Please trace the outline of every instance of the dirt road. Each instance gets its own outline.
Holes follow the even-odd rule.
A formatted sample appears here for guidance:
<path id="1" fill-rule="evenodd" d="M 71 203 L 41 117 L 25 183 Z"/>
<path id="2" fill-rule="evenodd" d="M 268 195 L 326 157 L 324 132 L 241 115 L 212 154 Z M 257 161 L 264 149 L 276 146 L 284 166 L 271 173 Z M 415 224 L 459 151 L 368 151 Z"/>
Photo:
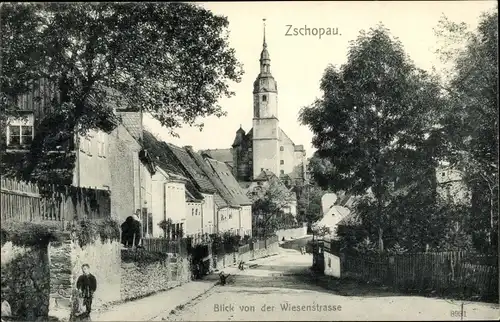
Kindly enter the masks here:
<path id="1" fill-rule="evenodd" d="M 218 286 L 185 307 L 173 313 L 160 316 L 157 320 L 184 321 L 236 321 L 323 320 L 327 321 L 341 320 L 461 320 L 461 302 L 414 296 L 403 296 L 377 290 L 372 292 L 360 289 L 356 285 L 342 284 L 342 289 L 329 291 L 319 286 L 318 280 L 309 271 L 312 261 L 311 255 L 302 255 L 294 249 L 282 249 L 281 255 L 255 261 L 252 267 L 242 271 L 231 268 L 224 271 L 233 274 L 227 286 Z M 468 302 L 464 305 L 464 320 L 499 319 L 499 306 L 491 304 Z"/>

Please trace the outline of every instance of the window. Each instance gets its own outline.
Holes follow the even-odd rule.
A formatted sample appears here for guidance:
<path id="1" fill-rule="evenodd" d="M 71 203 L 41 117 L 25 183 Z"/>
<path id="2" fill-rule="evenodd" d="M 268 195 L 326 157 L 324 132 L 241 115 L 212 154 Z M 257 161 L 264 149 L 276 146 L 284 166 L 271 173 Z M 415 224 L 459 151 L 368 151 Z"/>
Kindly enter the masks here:
<path id="1" fill-rule="evenodd" d="M 192 210 L 192 216 L 196 215 L 195 214 L 195 210 L 193 208 Z"/>
<path id="2" fill-rule="evenodd" d="M 280 164 L 283 165 L 284 164 L 284 160 L 280 160 Z"/>
<path id="3" fill-rule="evenodd" d="M 283 176 L 284 174 L 284 170 L 280 170 L 280 172 Z"/>
<path id="4" fill-rule="evenodd" d="M 232 218 L 232 214 L 230 213 L 229 215 L 229 219 L 231 219 Z"/>
<path id="5" fill-rule="evenodd" d="M 198 209 L 195 210 L 195 214 L 197 217 L 198 213 Z"/>
<path id="6" fill-rule="evenodd" d="M 282 146 L 280 146 L 280 151 L 284 151 L 284 147 Z"/>
<path id="7" fill-rule="evenodd" d="M 105 144 L 105 133 L 103 132 L 99 132 L 98 135 L 98 156 L 103 158 L 106 157 Z"/>
<path id="8" fill-rule="evenodd" d="M 267 101 L 267 96 L 265 95 L 262 96 L 262 101 L 265 102 Z"/>
<path id="9" fill-rule="evenodd" d="M 328 258 L 328 267 L 331 268 L 331 258 Z"/>
<path id="10" fill-rule="evenodd" d="M 90 156 L 92 156 L 92 136 L 88 135 L 81 137 L 80 144 L 80 151 L 81 151 Z"/>
<path id="11" fill-rule="evenodd" d="M 23 147 L 28 146 L 32 143 L 34 136 L 34 120 L 33 115 L 30 115 L 26 118 L 18 118 L 9 120 L 9 125 L 7 128 L 6 139 L 7 137 L 7 147 Z"/>

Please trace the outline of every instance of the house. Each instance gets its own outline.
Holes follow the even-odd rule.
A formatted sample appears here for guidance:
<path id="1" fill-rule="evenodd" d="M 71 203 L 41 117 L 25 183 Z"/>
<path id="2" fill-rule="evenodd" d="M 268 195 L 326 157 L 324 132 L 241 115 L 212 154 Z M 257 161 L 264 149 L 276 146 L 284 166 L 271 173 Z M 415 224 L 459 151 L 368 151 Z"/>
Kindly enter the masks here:
<path id="1" fill-rule="evenodd" d="M 175 157 L 178 165 L 182 167 L 188 178 L 193 184 L 202 197 L 202 200 L 189 200 L 186 214 L 187 222 L 187 229 L 186 233 L 189 235 L 203 234 L 207 233 L 210 234 L 216 232 L 215 224 L 216 212 L 216 204 L 222 202 L 222 199 L 206 174 L 196 163 L 189 154 L 188 150 L 171 144 L 167 144 L 168 148 Z"/>
<path id="2" fill-rule="evenodd" d="M 256 177 L 254 181 L 243 187 L 246 187 L 245 193 L 250 199 L 254 199 L 264 194 L 267 189 L 273 184 L 280 186 L 283 190 L 287 192 L 286 205 L 282 209 L 285 213 L 289 213 L 296 217 L 297 213 L 297 202 L 296 193 L 291 189 L 286 186 L 283 181 L 279 178 L 272 172 L 268 170 L 263 170 L 260 175 Z"/>
<path id="3" fill-rule="evenodd" d="M 247 196 L 231 172 L 231 170 L 225 163 L 206 157 L 206 162 L 210 167 L 213 172 L 212 180 L 219 183 L 215 185 L 221 187 L 220 189 L 233 207 L 229 209 L 227 220 L 221 215 L 220 226 L 220 231 L 231 231 L 236 229 L 239 236 L 252 235 L 252 201 Z M 235 209 L 238 211 L 235 213 Z"/>
<path id="4" fill-rule="evenodd" d="M 317 228 L 325 226 L 330 228 L 333 236 L 335 236 L 337 226 L 341 220 L 345 218 L 349 215 L 351 211 L 347 205 L 352 198 L 342 193 L 337 194 L 333 193 L 327 193 L 323 195 L 321 200 L 323 217 L 317 222 L 313 224 L 313 228 Z"/>
<path id="5" fill-rule="evenodd" d="M 66 132 L 50 133 L 50 126 L 56 122 L 65 122 L 64 115 L 51 113 L 47 104 L 51 98 L 59 98 L 56 87 L 43 80 L 35 83 L 32 91 L 18 99 L 19 117 L 7 119 L 5 156 L 2 169 L 12 169 L 19 165 L 21 170 L 27 170 L 22 161 L 27 154 L 32 143 L 36 144 L 44 156 L 29 170 L 31 179 L 41 182 L 62 184 L 99 189 L 111 190 L 111 215 L 119 221 L 124 221 L 129 215 L 138 214 L 142 221 L 145 235 L 152 235 L 151 207 L 152 203 L 152 176 L 155 172 L 154 164 L 140 144 L 142 137 L 142 113 L 129 109 L 117 109 L 124 101 L 119 92 L 106 87 L 106 104 L 113 113 L 103 120 L 100 125 L 104 130 L 90 130 L 84 135 L 69 127 Z M 40 136 L 41 140 L 34 142 L 37 132 L 48 134 Z M 97 104 L 94 97 L 90 96 L 88 104 Z"/>
<path id="6" fill-rule="evenodd" d="M 468 188 L 463 179 L 464 175 L 460 170 L 453 168 L 447 163 L 442 163 L 437 167 L 436 172 L 436 178 L 437 184 L 436 191 L 442 198 L 448 202 L 458 204 L 469 204 L 471 201 L 471 194 Z"/>
<path id="7" fill-rule="evenodd" d="M 7 118 L 5 131 L 2 135 L 4 140 L 2 163 L 2 174 L 7 175 L 17 172 L 23 172 L 32 179 L 40 182 L 60 184 L 101 189 L 109 189 L 110 183 L 110 175 L 107 165 L 107 134 L 102 131 L 90 131 L 84 136 L 80 135 L 75 128 L 69 128 L 54 134 L 54 124 L 68 124 L 65 114 L 53 113 L 50 103 L 60 101 L 58 86 L 43 79 L 34 82 L 31 91 L 13 100 L 17 108 L 13 111 L 16 116 Z M 103 121 L 101 126 L 111 131 L 117 124 L 117 120 L 112 117 Z M 29 154 L 32 144 L 36 145 L 38 153 Z M 28 164 L 24 163 L 27 156 L 30 161 Z M 88 104 L 94 104 L 90 98 Z"/>
<path id="8" fill-rule="evenodd" d="M 159 225 L 162 221 L 170 219 L 172 226 L 169 230 L 174 236 L 180 236 L 184 234 L 187 226 L 186 219 L 187 205 L 186 200 L 197 200 L 185 187 L 189 186 L 193 192 L 193 187 L 189 185 L 189 181 L 181 168 L 177 166 L 165 143 L 155 138 L 154 135 L 147 131 L 143 131 L 143 146 L 148 151 L 156 166 L 156 171 L 152 178 L 152 203 L 153 237 L 162 237 L 166 235 L 166 230 L 161 229 Z M 202 199 L 202 195 L 198 195 L 198 200 Z"/>
<path id="9" fill-rule="evenodd" d="M 215 228 L 215 232 L 222 233 L 229 231 L 235 233 L 237 232 L 239 223 L 237 219 L 239 215 L 239 211 L 240 207 L 237 203 L 231 196 L 226 188 L 215 172 L 200 154 L 194 152 L 190 146 L 185 149 L 188 151 L 189 155 L 199 168 L 204 171 L 204 172 L 211 182 L 214 187 L 217 191 L 216 198 L 216 207 L 214 215 Z"/>

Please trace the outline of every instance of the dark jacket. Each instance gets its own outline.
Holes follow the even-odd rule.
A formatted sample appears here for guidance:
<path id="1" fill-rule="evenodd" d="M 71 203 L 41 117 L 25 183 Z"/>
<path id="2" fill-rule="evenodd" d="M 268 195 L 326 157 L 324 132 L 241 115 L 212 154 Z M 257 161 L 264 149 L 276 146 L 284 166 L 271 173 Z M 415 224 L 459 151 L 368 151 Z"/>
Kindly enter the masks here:
<path id="1" fill-rule="evenodd" d="M 134 234 L 135 236 L 135 246 L 139 245 L 142 235 L 142 229 L 140 221 L 134 220 L 132 216 L 129 216 L 126 220 L 121 226 L 122 234 L 122 243 L 126 246 L 132 246 L 134 239 Z"/>
<path id="2" fill-rule="evenodd" d="M 86 275 L 84 274 L 80 276 L 79 277 L 77 281 L 77 289 L 81 291 L 84 298 L 88 298 L 93 296 L 93 294 L 96 290 L 97 286 L 96 278 L 91 274 Z"/>

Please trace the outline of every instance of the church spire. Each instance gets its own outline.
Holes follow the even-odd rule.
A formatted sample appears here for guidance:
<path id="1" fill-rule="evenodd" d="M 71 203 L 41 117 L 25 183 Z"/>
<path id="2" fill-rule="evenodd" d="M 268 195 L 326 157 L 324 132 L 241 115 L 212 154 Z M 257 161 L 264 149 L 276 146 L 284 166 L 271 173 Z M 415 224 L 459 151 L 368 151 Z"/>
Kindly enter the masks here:
<path id="1" fill-rule="evenodd" d="M 264 17 L 263 22 L 263 48 L 267 48 L 266 37 L 266 20 Z"/>
<path id="2" fill-rule="evenodd" d="M 265 25 L 266 20 L 264 17 L 263 22 L 263 48 L 260 57 L 260 64 L 261 74 L 270 74 L 270 57 L 269 53 L 267 49 L 266 34 L 266 29 L 265 31 L 266 23 Z"/>

